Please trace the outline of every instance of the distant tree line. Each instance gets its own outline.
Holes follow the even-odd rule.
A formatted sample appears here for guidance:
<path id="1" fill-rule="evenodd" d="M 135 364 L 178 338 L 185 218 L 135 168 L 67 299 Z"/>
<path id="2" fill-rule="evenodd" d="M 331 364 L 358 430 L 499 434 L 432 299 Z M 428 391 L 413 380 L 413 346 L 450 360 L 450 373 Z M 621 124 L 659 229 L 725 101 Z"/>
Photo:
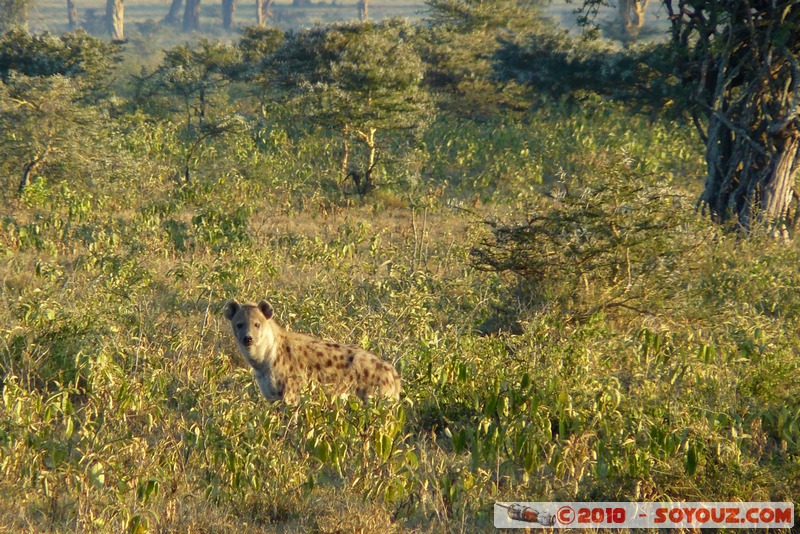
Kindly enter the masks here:
<path id="1" fill-rule="evenodd" d="M 201 0 L 172 0 L 168 11 L 162 20 L 163 24 L 180 25 L 184 32 L 197 31 L 200 27 L 200 14 Z M 34 0 L 0 0 L 0 32 L 16 27 L 27 28 L 30 8 Z M 103 19 L 104 31 L 114 41 L 125 41 L 124 23 L 125 0 L 107 0 Z M 227 31 L 233 31 L 238 0 L 221 0 L 222 27 Z M 256 14 L 255 25 L 263 27 L 274 15 L 271 9 L 274 0 L 255 0 Z M 66 0 L 68 31 L 74 31 L 80 27 L 78 8 L 75 0 Z M 355 6 L 358 19 L 365 22 L 368 18 L 368 0 L 359 0 Z M 311 0 L 293 0 L 292 7 L 308 7 L 312 5 Z"/>
<path id="2" fill-rule="evenodd" d="M 790 237 L 800 220 L 800 195 L 795 188 L 800 154 L 800 0 L 777 0 L 773 2 L 662 0 L 672 24 L 667 43 L 616 49 L 596 40 L 571 37 L 542 18 L 534 0 L 428 0 L 429 15 L 424 24 L 356 22 L 285 33 L 265 27 L 271 0 L 258 0 L 259 26 L 246 29 L 237 47 L 203 41 L 193 48 L 181 47 L 167 52 L 161 66 L 138 79 L 138 94 L 179 103 L 185 147 L 180 176 L 189 181 L 192 163 L 205 142 L 239 128 L 235 111 L 214 112 L 228 87 L 246 87 L 259 106 L 254 120 L 266 121 L 278 106 L 296 111 L 301 118 L 333 132 L 339 141 L 340 181 L 352 181 L 362 195 L 372 189 L 383 158 L 401 145 L 405 134 L 424 126 L 434 111 L 485 116 L 504 110 L 519 112 L 554 100 L 580 100 L 591 95 L 618 100 L 646 113 L 671 113 L 696 125 L 707 166 L 706 184 L 698 205 L 720 223 L 733 223 L 746 231 L 765 223 L 777 236 Z M 68 34 L 60 39 L 32 37 L 18 29 L 5 34 L 0 69 L 5 83 L 36 92 L 47 91 L 41 86 L 21 84 L 19 76 L 38 75 L 42 58 L 57 54 L 61 66 L 73 54 L 90 54 L 97 46 L 86 34 Z M 108 22 L 113 44 L 122 40 L 123 0 L 108 0 Z M 4 0 L 3 23 L 6 28 L 26 19 L 27 5 L 23 0 Z M 28 156 L 31 176 L 55 152 L 57 144 L 54 140 Z M 189 31 L 198 27 L 199 0 L 186 0 L 183 27 Z M 88 69 L 73 89 L 77 95 L 92 88 L 102 69 Z M 643 13 L 647 3 L 627 3 L 629 13 Z M 56 68 L 52 74 L 74 78 L 75 62 L 63 72 Z M 182 0 L 174 0 L 167 18 L 177 16 Z M 225 0 L 231 11 L 226 23 L 232 24 L 236 0 Z M 582 7 L 589 14 L 600 0 L 586 0 Z M 77 48 L 67 53 L 65 42 Z"/>

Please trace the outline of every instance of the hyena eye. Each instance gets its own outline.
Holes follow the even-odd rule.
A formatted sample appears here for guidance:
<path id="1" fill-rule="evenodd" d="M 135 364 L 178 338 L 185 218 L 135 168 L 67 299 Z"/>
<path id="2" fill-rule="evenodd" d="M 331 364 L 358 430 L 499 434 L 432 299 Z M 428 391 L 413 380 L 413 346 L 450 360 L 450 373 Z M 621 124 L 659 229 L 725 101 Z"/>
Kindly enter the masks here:
<path id="1" fill-rule="evenodd" d="M 260 326 L 260 323 L 257 322 L 253 325 L 257 328 L 261 327 Z"/>
<path id="2" fill-rule="evenodd" d="M 244 323 L 238 323 L 237 326 L 238 329 L 242 329 L 244 327 Z"/>

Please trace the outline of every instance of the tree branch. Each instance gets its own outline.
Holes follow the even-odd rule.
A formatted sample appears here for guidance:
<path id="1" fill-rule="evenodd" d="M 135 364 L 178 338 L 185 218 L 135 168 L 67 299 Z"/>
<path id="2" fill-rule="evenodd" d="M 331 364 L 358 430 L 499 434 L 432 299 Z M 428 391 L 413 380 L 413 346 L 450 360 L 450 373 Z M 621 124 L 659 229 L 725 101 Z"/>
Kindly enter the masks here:
<path id="1" fill-rule="evenodd" d="M 786 117 L 779 122 L 770 126 L 767 131 L 770 135 L 774 135 L 788 127 L 790 123 L 798 117 L 798 97 L 800 97 L 800 69 L 797 61 L 789 51 L 785 47 L 781 50 L 789 63 L 792 75 L 792 102 Z"/>

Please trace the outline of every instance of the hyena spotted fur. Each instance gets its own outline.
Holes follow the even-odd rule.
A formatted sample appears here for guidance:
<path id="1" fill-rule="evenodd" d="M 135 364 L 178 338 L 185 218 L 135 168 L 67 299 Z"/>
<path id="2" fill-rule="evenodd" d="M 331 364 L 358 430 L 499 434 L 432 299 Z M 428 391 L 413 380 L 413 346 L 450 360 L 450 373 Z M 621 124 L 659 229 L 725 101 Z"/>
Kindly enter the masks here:
<path id="1" fill-rule="evenodd" d="M 363 400 L 376 393 L 387 397 L 398 399 L 401 388 L 399 376 L 392 365 L 361 348 L 323 341 L 300 333 L 288 332 L 275 322 L 273 306 L 264 299 L 258 303 L 240 303 L 232 299 L 225 305 L 224 315 L 231 323 L 232 330 L 242 355 L 252 368 L 257 383 L 264 397 L 271 400 L 283 400 L 288 403 L 297 403 L 301 389 L 311 380 L 321 383 L 333 394 L 353 393 Z"/>

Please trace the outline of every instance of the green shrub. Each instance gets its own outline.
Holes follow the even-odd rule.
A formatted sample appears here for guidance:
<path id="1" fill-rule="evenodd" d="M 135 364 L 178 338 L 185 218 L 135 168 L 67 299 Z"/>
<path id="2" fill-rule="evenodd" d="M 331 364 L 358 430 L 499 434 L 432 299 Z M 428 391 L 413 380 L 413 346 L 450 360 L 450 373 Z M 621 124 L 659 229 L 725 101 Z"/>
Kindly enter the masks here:
<path id="1" fill-rule="evenodd" d="M 691 198 L 671 185 L 660 183 L 657 177 L 643 173 L 632 159 L 618 156 L 600 162 L 590 174 L 577 177 L 563 176 L 544 197 L 535 197 L 520 207 L 526 214 L 522 220 L 487 221 L 492 234 L 472 250 L 473 264 L 480 269 L 518 274 L 531 286 L 539 297 L 557 301 L 566 313 L 585 318 L 597 312 L 621 308 L 645 314 L 656 314 L 664 305 L 675 306 L 681 290 L 680 273 L 693 269 L 692 254 L 709 243 L 714 233 L 694 215 Z"/>

